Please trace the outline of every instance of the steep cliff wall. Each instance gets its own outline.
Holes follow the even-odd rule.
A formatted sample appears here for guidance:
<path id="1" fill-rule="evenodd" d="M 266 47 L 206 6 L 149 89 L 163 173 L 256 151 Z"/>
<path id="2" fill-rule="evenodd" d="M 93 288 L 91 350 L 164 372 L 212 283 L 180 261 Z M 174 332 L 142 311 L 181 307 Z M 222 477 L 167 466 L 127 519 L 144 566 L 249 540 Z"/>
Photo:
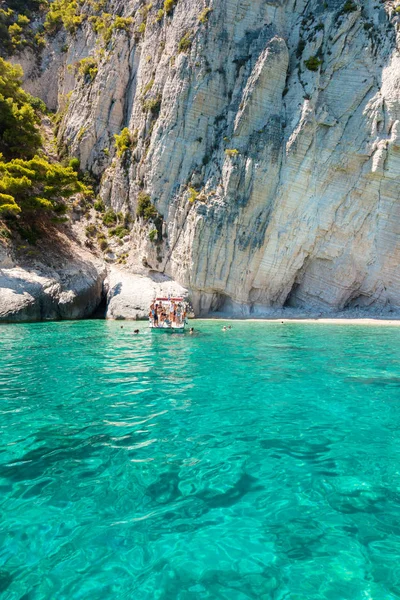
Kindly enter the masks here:
<path id="1" fill-rule="evenodd" d="M 166 273 L 191 290 L 197 312 L 225 307 L 256 315 L 261 307 L 303 306 L 334 310 L 358 306 L 400 306 L 400 9 L 396 12 L 397 1 L 285 0 L 211 0 L 207 3 L 178 0 L 167 14 L 161 1 L 146 5 L 138 0 L 102 2 L 107 13 L 135 19 L 127 29 L 116 29 L 106 42 L 93 29 L 93 20 L 85 19 L 73 35 L 61 30 L 44 51 L 40 65 L 27 53 L 21 58 L 27 74 L 27 87 L 64 112 L 58 136 L 70 153 L 80 158 L 82 165 L 101 177 L 100 195 L 113 209 L 136 212 L 139 192 L 146 192 L 164 220 L 162 243 L 153 243 L 148 235 L 153 226 L 139 219 L 132 229 L 128 269 L 139 272 L 149 269 Z M 131 148 L 118 157 L 115 152 L 113 136 L 126 127 L 131 131 Z M 76 64 L 85 57 L 92 56 L 95 70 L 89 75 Z M 88 5 L 82 9 L 96 15 Z"/>

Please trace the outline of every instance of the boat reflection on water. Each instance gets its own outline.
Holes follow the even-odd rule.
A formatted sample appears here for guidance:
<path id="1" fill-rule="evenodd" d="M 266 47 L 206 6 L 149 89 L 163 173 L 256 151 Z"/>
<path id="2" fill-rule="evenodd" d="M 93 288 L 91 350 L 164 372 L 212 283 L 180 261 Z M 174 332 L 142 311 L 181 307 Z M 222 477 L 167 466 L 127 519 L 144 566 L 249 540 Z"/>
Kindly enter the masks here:
<path id="1" fill-rule="evenodd" d="M 187 302 L 181 297 L 177 297 L 169 298 L 156 298 L 150 306 L 149 317 L 149 326 L 152 331 L 161 331 L 178 332 L 183 333 L 187 324 Z"/>

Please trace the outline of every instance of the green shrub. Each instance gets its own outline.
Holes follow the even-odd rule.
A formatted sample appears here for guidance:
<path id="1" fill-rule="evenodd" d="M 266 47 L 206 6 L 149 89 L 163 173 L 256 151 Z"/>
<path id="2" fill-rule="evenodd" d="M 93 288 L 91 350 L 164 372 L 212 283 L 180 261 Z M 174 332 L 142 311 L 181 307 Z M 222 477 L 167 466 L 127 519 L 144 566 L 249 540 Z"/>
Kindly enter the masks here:
<path id="1" fill-rule="evenodd" d="M 120 134 L 114 134 L 115 141 L 115 145 L 117 152 L 117 157 L 122 157 L 126 152 L 134 149 L 137 143 L 137 130 L 132 135 L 128 128 L 124 128 Z"/>
<path id="2" fill-rule="evenodd" d="M 167 15 L 170 15 L 173 11 L 175 7 L 177 0 L 164 0 L 164 10 Z"/>
<path id="3" fill-rule="evenodd" d="M 98 72 L 98 61 L 93 57 L 89 56 L 89 57 L 83 59 L 79 61 L 79 65 L 78 70 L 79 74 L 87 81 L 93 82 Z"/>
<path id="4" fill-rule="evenodd" d="M 143 110 L 146 112 L 150 112 L 152 116 L 153 117 L 157 117 L 159 114 L 161 108 L 161 104 L 162 100 L 161 95 L 159 95 L 155 98 L 153 98 L 143 101 Z"/>
<path id="5" fill-rule="evenodd" d="M 10 55 L 28 46 L 33 49 L 40 50 L 40 39 L 36 40 L 37 31 L 36 27 L 32 27 L 31 18 L 31 11 L 40 7 L 29 2 L 16 2 L 12 0 L 0 2 L 0 53 L 4 55 Z"/>
<path id="6" fill-rule="evenodd" d="M 137 211 L 137 216 L 145 219 L 145 221 L 156 220 L 160 217 L 159 213 L 151 202 L 150 196 L 144 192 L 140 192 L 138 196 Z"/>
<path id="7" fill-rule="evenodd" d="M 158 233 L 157 229 L 152 229 L 149 233 L 149 240 L 152 242 L 156 241 L 156 240 L 158 237 Z"/>
<path id="8" fill-rule="evenodd" d="M 304 63 L 307 69 L 314 72 L 318 71 L 319 69 L 322 64 L 322 60 L 316 56 L 313 56 L 308 59 L 304 61 Z"/>
<path id="9" fill-rule="evenodd" d="M 22 46 L 22 40 L 23 28 L 17 23 L 12 23 L 8 28 L 8 33 L 10 37 L 11 41 L 11 42 L 14 48 L 17 49 L 21 46 Z"/>
<path id="10" fill-rule="evenodd" d="M 178 52 L 181 53 L 185 53 L 189 51 L 192 45 L 192 43 L 189 32 L 187 32 L 181 39 L 179 42 L 178 47 Z"/>
<path id="11" fill-rule="evenodd" d="M 81 6 L 82 2 L 77 0 L 54 0 L 49 5 L 44 26 L 46 32 L 50 35 L 56 34 L 63 26 L 69 33 L 74 34 L 86 18 L 87 16 L 82 10 Z"/>
<path id="12" fill-rule="evenodd" d="M 10 239 L 12 238 L 12 234 L 10 230 L 5 227 L 1 227 L 3 228 L 0 228 L 0 238 L 5 239 Z"/>
<path id="13" fill-rule="evenodd" d="M 87 131 L 87 126 L 82 126 L 79 130 L 77 136 L 77 140 L 80 141 L 82 140 L 84 136 Z"/>
<path id="14" fill-rule="evenodd" d="M 100 199 L 97 199 L 94 204 L 94 209 L 98 212 L 103 213 L 105 210 L 105 206 L 104 202 Z"/>
<path id="15" fill-rule="evenodd" d="M 199 22 L 203 24 L 207 24 L 209 15 L 212 11 L 212 9 L 208 7 L 207 7 L 203 9 L 198 18 Z"/>
<path id="16" fill-rule="evenodd" d="M 0 58 L 0 151 L 7 158 L 32 158 L 42 144 L 42 139 L 38 128 L 40 121 L 39 109 L 45 108 L 43 102 L 34 99 L 21 88 L 23 73 L 22 68 L 18 65 L 12 65 Z"/>
<path id="17" fill-rule="evenodd" d="M 43 102 L 33 98 L 20 87 L 23 73 L 21 68 L 10 64 L 0 58 L 0 213 L 4 216 L 18 215 L 32 219 L 37 213 L 52 212 L 58 215 L 66 214 L 67 206 L 65 200 L 78 193 L 88 197 L 92 192 L 79 178 L 77 173 L 72 166 L 65 166 L 57 162 L 50 162 L 45 158 L 36 154 L 41 148 L 42 141 L 38 127 L 40 120 L 40 113 L 45 110 Z"/>
<path id="18" fill-rule="evenodd" d="M 122 225 L 118 225 L 118 226 L 109 230 L 109 235 L 117 237 L 121 239 L 128 235 L 129 235 L 130 231 Z"/>
<path id="19" fill-rule="evenodd" d="M 109 247 L 108 241 L 104 235 L 105 234 L 99 234 L 97 237 L 97 241 L 100 248 L 103 251 L 107 250 Z"/>
<path id="20" fill-rule="evenodd" d="M 156 20 L 156 22 L 160 22 L 163 18 L 164 16 L 164 11 L 163 9 L 159 9 L 157 13 Z"/>
<path id="21" fill-rule="evenodd" d="M 358 7 L 357 7 L 356 3 L 352 0 L 346 0 L 341 12 L 343 13 L 347 13 L 351 12 L 356 11 Z"/>
<path id="22" fill-rule="evenodd" d="M 132 17 L 125 18 L 120 16 L 116 16 L 113 24 L 113 28 L 118 31 L 124 31 L 128 32 L 133 24 L 134 24 L 134 18 Z"/>
<path id="23" fill-rule="evenodd" d="M 110 227 L 113 225 L 115 225 L 117 221 L 117 217 L 115 213 L 112 209 L 108 209 L 104 214 L 102 220 L 103 224 L 108 227 Z"/>
<path id="24" fill-rule="evenodd" d="M 105 44 L 108 44 L 112 37 L 113 31 L 113 18 L 111 14 L 107 13 L 102 13 L 101 16 L 97 15 L 93 15 L 89 17 L 89 21 L 93 30 L 98 36 L 102 38 Z"/>
<path id="25" fill-rule="evenodd" d="M 143 90 L 143 95 L 146 95 L 152 88 L 154 84 L 154 78 L 152 78 L 146 85 Z"/>
<path id="26" fill-rule="evenodd" d="M 199 195 L 199 192 L 193 188 L 191 187 L 188 188 L 189 194 L 188 201 L 192 204 L 195 202 Z"/>
<path id="27" fill-rule="evenodd" d="M 144 217 L 145 212 L 148 207 L 152 206 L 150 196 L 144 192 L 140 192 L 138 196 L 137 211 L 137 216 L 140 217 Z"/>
<path id="28" fill-rule="evenodd" d="M 44 158 L 37 156 L 28 161 L 17 159 L 8 162 L 0 161 L 0 213 L 5 214 L 34 213 L 41 211 L 53 211 L 58 214 L 64 214 L 67 208 L 64 200 L 79 192 L 88 193 L 88 189 L 79 181 L 77 175 L 71 167 L 65 167 L 58 163 L 50 163 Z"/>
<path id="29" fill-rule="evenodd" d="M 74 172 L 78 173 L 80 169 L 80 162 L 78 158 L 71 158 L 68 163 L 71 168 L 72 168 Z"/>
<path id="30" fill-rule="evenodd" d="M 14 224 L 14 227 L 20 236 L 26 241 L 30 244 L 35 245 L 41 236 L 41 231 L 39 231 L 37 227 L 33 224 L 27 225 L 26 224 L 22 225 L 19 221 L 18 223 Z"/>
<path id="31" fill-rule="evenodd" d="M 37 33 L 34 38 L 34 44 L 38 50 L 41 50 L 46 47 L 47 44 L 46 39 L 43 34 Z"/>
<path id="32" fill-rule="evenodd" d="M 226 149 L 225 152 L 226 155 L 230 157 L 235 157 L 239 155 L 239 151 L 236 149 Z"/>
<path id="33" fill-rule="evenodd" d="M 97 230 L 96 226 L 94 224 L 90 224 L 85 227 L 86 236 L 88 237 L 92 237 L 96 234 Z"/>

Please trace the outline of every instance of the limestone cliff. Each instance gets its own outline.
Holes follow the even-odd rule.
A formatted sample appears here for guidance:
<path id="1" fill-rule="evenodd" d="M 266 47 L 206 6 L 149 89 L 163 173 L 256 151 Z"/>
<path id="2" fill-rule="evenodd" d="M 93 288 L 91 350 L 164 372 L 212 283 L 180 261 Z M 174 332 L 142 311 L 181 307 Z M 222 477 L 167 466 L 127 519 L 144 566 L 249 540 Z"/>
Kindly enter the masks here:
<path id="1" fill-rule="evenodd" d="M 87 18 L 73 34 L 61 31 L 49 41 L 39 64 L 28 52 L 18 58 L 26 70 L 26 87 L 63 113 L 58 138 L 71 155 L 79 157 L 82 165 L 101 178 L 100 194 L 107 206 L 136 214 L 139 192 L 148 194 L 164 221 L 157 244 L 148 238 L 153 225 L 139 218 L 130 233 L 128 267 L 131 272 L 160 271 L 190 289 L 197 313 L 223 308 L 256 315 L 264 307 L 302 306 L 337 310 L 358 306 L 400 306 L 400 9 L 397 1 L 287 0 L 177 0 L 165 11 L 161 0 L 146 5 L 140 0 L 109 0 L 102 3 L 104 12 L 135 20 L 126 29 L 116 29 L 105 43 L 93 29 L 93 19 Z M 117 157 L 113 137 L 127 126 L 131 133 L 131 147 Z M 86 57 L 92 57 L 93 70 L 90 75 L 78 67 Z M 88 2 L 84 7 L 95 18 Z"/>

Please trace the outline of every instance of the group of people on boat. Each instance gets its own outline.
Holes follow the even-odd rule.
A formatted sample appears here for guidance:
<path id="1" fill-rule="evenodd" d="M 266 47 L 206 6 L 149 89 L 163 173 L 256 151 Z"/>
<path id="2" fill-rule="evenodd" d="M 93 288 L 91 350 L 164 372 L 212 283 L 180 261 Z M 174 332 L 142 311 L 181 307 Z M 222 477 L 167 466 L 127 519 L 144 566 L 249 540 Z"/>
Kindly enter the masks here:
<path id="1" fill-rule="evenodd" d="M 149 318 L 153 327 L 183 327 L 186 321 L 187 316 L 185 303 L 178 300 L 171 299 L 165 302 L 158 302 L 157 300 L 152 303 L 150 307 Z"/>

